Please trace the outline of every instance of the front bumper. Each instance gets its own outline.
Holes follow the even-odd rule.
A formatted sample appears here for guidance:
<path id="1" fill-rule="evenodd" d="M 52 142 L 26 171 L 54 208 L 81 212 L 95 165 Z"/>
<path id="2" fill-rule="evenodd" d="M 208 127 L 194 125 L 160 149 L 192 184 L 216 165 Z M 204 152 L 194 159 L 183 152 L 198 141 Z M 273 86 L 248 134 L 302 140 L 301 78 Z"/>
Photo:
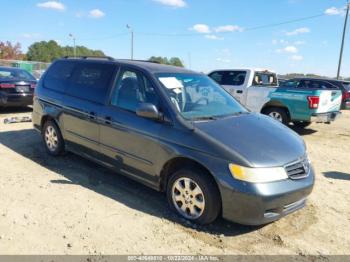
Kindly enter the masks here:
<path id="1" fill-rule="evenodd" d="M 318 113 L 316 113 L 312 114 L 311 118 L 311 122 L 322 123 L 329 123 L 333 121 L 341 115 L 341 112 L 339 111 L 335 111 L 337 112 Z"/>
<path id="2" fill-rule="evenodd" d="M 0 93 L 0 106 L 25 106 L 32 105 L 33 103 L 33 94 L 27 93 L 22 93 L 24 94 L 18 93 L 12 94 Z"/>
<path id="3" fill-rule="evenodd" d="M 312 168 L 311 169 L 308 177 L 298 180 L 293 180 L 289 179 L 275 182 L 256 184 L 238 181 L 233 179 L 230 181 L 226 180 L 224 183 L 220 183 L 220 189 L 222 197 L 222 214 L 225 219 L 242 224 L 249 225 L 260 225 L 269 223 L 279 219 L 305 206 L 307 196 L 311 193 L 314 183 L 314 172 Z"/>

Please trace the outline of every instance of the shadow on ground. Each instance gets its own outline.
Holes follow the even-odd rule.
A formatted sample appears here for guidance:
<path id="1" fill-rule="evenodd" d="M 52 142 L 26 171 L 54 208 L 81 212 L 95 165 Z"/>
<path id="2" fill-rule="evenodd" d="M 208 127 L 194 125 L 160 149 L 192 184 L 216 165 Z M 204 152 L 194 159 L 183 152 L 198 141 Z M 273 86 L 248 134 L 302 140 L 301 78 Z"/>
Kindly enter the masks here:
<path id="1" fill-rule="evenodd" d="M 56 173 L 63 175 L 62 179 L 52 180 L 51 183 L 56 184 L 76 184 L 108 197 L 129 207 L 154 216 L 164 218 L 170 221 L 180 224 L 189 229 L 218 235 L 233 236 L 245 234 L 257 230 L 262 227 L 254 227 L 244 226 L 228 222 L 222 219 L 218 219 L 215 223 L 205 226 L 197 226 L 179 217 L 168 208 L 166 198 L 164 194 L 153 190 L 121 175 L 119 175 L 107 169 L 76 155 L 70 154 L 60 157 L 52 157 L 47 154 L 41 141 L 40 135 L 33 129 L 4 132 L 0 132 L 0 143 L 17 153 Z"/>
<path id="2" fill-rule="evenodd" d="M 346 180 L 350 181 L 350 174 L 334 171 L 330 171 L 332 172 L 325 172 L 323 173 L 326 178 L 329 178 L 341 180 Z"/>
<path id="3" fill-rule="evenodd" d="M 311 135 L 317 132 L 316 130 L 308 128 L 304 128 L 296 127 L 292 125 L 288 127 L 290 128 L 300 135 L 300 136 L 304 136 Z"/>
<path id="4" fill-rule="evenodd" d="M 21 113 L 30 113 L 32 112 L 32 108 L 30 107 L 0 107 L 0 116 L 4 115 Z"/>

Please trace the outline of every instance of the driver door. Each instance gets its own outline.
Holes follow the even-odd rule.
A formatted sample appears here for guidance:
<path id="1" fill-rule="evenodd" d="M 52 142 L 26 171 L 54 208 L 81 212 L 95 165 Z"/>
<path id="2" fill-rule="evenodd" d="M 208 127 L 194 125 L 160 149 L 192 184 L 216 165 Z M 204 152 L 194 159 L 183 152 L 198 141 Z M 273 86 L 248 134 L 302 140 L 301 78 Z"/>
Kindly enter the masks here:
<path id="1" fill-rule="evenodd" d="M 158 139 L 159 134 L 164 125 L 163 123 L 141 117 L 136 114 L 136 110 L 141 103 L 150 103 L 155 105 L 161 111 L 158 94 L 152 84 L 144 74 L 133 69 L 125 68 L 121 68 L 118 79 L 111 95 L 110 103 L 104 107 L 103 114 L 104 120 L 100 127 L 100 152 L 108 158 L 110 163 L 120 172 L 132 177 L 148 185 L 153 186 L 157 184 L 156 168 L 158 161 L 162 161 L 164 154 L 162 146 Z"/>

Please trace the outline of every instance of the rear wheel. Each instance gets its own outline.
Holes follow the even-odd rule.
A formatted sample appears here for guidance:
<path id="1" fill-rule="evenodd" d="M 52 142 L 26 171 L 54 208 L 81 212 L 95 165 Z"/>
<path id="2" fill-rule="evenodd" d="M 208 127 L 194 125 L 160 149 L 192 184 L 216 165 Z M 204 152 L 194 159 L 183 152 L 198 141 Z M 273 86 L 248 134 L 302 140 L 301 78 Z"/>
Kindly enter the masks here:
<path id="1" fill-rule="evenodd" d="M 269 116 L 282 123 L 286 125 L 288 125 L 289 121 L 289 118 L 287 112 L 284 108 L 278 107 L 272 107 L 265 109 L 263 112 L 264 114 Z"/>
<path id="2" fill-rule="evenodd" d="M 194 170 L 185 168 L 174 173 L 170 178 L 167 185 L 167 196 L 169 204 L 173 210 L 183 217 L 198 224 L 208 224 L 214 221 L 218 217 L 221 207 L 221 202 L 219 193 L 214 181 L 205 173 L 200 170 Z"/>
<path id="3" fill-rule="evenodd" d="M 42 136 L 45 147 L 48 153 L 53 156 L 57 156 L 63 153 L 64 153 L 64 141 L 60 131 L 58 127 L 53 121 L 49 120 L 50 121 L 45 122 L 42 132 Z"/>
<path id="4" fill-rule="evenodd" d="M 295 126 L 299 128 L 305 128 L 310 125 L 311 125 L 311 122 L 297 121 L 298 122 L 293 122 L 294 126 Z"/>

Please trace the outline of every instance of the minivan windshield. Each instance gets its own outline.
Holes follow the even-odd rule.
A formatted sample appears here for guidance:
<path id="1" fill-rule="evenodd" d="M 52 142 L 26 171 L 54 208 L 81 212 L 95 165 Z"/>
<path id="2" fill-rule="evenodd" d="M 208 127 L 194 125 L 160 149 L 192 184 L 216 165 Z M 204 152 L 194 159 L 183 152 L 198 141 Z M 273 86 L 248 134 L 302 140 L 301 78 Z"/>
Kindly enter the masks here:
<path id="1" fill-rule="evenodd" d="M 181 73 L 160 73 L 156 75 L 161 84 L 164 86 L 167 94 L 170 99 L 174 104 L 180 114 L 187 120 L 214 120 L 221 117 L 224 117 L 249 112 L 240 104 L 234 98 L 215 82 L 205 75 Z"/>

